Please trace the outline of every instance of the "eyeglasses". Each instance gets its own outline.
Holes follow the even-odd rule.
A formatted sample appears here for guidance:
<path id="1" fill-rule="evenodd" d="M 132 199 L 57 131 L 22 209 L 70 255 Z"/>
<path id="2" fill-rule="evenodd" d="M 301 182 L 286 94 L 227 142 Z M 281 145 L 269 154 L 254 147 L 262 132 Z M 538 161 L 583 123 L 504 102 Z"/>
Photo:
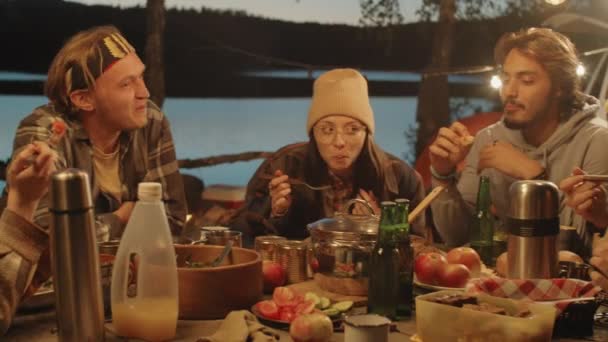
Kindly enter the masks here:
<path id="1" fill-rule="evenodd" d="M 322 123 L 314 127 L 315 135 L 317 139 L 320 143 L 331 143 L 340 131 L 342 138 L 346 141 L 351 142 L 357 139 L 366 132 L 366 127 L 358 124 L 348 124 L 343 126 L 341 130 L 336 127 L 335 125 L 327 123 Z"/>

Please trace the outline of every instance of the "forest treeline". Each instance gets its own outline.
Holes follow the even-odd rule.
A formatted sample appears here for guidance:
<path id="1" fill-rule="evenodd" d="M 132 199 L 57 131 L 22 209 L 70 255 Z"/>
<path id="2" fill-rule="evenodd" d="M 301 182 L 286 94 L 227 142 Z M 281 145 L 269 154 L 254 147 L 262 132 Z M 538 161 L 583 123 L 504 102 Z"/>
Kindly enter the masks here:
<path id="1" fill-rule="evenodd" d="M 221 11 L 202 8 L 198 9 L 167 9 L 165 41 L 165 66 L 167 96 L 303 96 L 311 93 L 311 80 L 263 79 L 243 76 L 243 71 L 263 69 L 316 69 L 324 67 L 347 66 L 370 70 L 387 70 L 420 71 L 426 67 L 430 59 L 434 24 L 426 22 L 404 24 L 390 28 L 369 28 L 339 24 L 296 23 L 253 16 L 237 11 Z M 97 25 L 112 24 L 120 28 L 142 55 L 145 35 L 145 9 L 141 7 L 125 8 L 98 5 L 92 6 L 58 0 L 0 0 L 0 33 L 1 37 L 0 70 L 45 73 L 53 57 L 67 37 L 82 29 Z M 456 23 L 452 67 L 464 67 L 493 64 L 492 47 L 501 33 L 521 27 L 523 18 L 502 17 L 492 20 L 483 20 Z M 416 83 L 374 82 L 370 89 L 377 95 L 415 94 L 417 87 Z M 40 93 L 40 82 L 0 82 L 0 93 Z M 471 85 L 463 85 L 455 94 L 480 91 Z"/>

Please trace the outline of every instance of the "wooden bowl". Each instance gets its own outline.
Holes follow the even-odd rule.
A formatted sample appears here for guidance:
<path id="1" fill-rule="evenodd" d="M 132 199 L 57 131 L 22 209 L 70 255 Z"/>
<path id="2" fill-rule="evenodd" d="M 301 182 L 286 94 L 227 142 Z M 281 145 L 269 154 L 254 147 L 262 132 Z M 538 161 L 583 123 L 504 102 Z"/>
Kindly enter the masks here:
<path id="1" fill-rule="evenodd" d="M 253 250 L 237 247 L 233 247 L 231 252 L 218 267 L 191 268 L 185 267 L 187 258 L 191 261 L 202 262 L 212 262 L 222 251 L 224 246 L 190 245 L 175 245 L 178 267 L 179 297 L 179 319 L 223 319 L 230 311 L 248 309 L 262 298 L 263 293 L 262 260 L 260 254 Z"/>

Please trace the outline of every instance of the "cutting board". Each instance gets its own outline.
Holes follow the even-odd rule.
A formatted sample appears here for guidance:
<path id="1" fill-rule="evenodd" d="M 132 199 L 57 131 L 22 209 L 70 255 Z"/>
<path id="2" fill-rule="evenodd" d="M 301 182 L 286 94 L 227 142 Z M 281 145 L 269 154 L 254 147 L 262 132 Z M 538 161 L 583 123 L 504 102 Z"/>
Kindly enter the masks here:
<path id="1" fill-rule="evenodd" d="M 297 291 L 302 294 L 304 294 L 307 292 L 313 292 L 320 296 L 329 298 L 331 302 L 348 301 L 353 301 L 355 306 L 362 306 L 367 305 L 367 296 L 360 296 L 344 295 L 327 291 L 322 289 L 315 280 L 311 280 L 303 282 L 294 284 L 286 286 Z"/>

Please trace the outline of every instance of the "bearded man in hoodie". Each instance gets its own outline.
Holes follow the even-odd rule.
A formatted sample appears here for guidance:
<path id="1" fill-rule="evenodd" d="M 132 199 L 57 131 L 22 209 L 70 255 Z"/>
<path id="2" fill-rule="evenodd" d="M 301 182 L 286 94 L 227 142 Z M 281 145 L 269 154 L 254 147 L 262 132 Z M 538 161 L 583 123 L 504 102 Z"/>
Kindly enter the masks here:
<path id="1" fill-rule="evenodd" d="M 608 131 L 604 120 L 595 117 L 600 105 L 597 99 L 582 93 L 576 70 L 580 64 L 575 47 L 569 39 L 561 34 L 546 28 L 531 28 L 517 32 L 504 34 L 498 41 L 494 53 L 496 62 L 501 68 L 502 87 L 500 93 L 504 107 L 502 120 L 482 130 L 472 139 L 465 126 L 457 122 L 448 127 L 441 128 L 436 139 L 430 147 L 431 169 L 434 184 L 444 184 L 448 187 L 432 204 L 433 219 L 442 238 L 450 246 L 462 245 L 468 242 L 480 176 L 484 175 L 490 177 L 491 199 L 498 219 L 495 224 L 495 230 L 504 232 L 504 223 L 510 200 L 508 195 L 509 185 L 518 180 L 542 179 L 558 183 L 569 175 L 576 166 L 591 174 L 608 174 L 608 156 L 605 149 L 608 145 Z M 590 255 L 593 231 L 597 228 L 565 204 L 565 196 L 560 194 L 561 203 L 559 217 L 561 224 L 576 227 L 577 233 L 571 245 L 576 253 L 586 258 Z M 458 180 L 455 172 L 457 164 L 465 159 L 465 166 Z"/>

